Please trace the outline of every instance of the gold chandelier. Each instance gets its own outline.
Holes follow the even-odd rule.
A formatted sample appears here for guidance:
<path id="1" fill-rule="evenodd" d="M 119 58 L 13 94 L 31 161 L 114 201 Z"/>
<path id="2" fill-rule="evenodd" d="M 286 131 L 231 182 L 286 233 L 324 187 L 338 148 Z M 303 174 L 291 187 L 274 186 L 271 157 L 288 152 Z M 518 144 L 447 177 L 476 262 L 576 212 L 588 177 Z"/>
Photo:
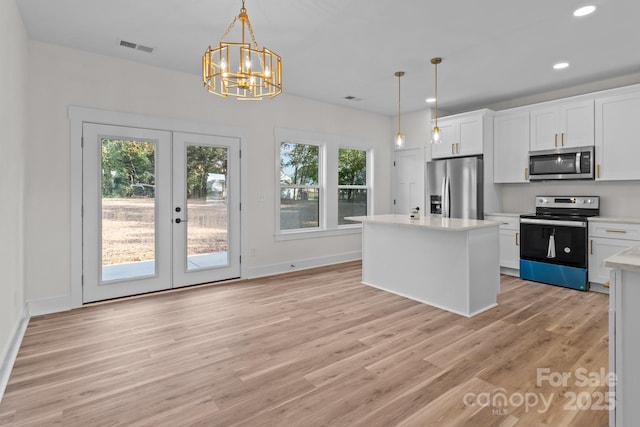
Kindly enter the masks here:
<path id="1" fill-rule="evenodd" d="M 232 96 L 242 100 L 260 100 L 265 96 L 272 98 L 280 94 L 282 90 L 281 57 L 267 48 L 259 49 L 254 33 L 245 8 L 243 0 L 239 15 L 231 23 L 214 49 L 210 45 L 202 57 L 202 76 L 204 85 L 208 91 L 225 98 Z M 242 22 L 242 42 L 226 42 L 225 40 L 237 21 Z M 245 25 L 248 29 L 253 45 L 245 41 Z"/>

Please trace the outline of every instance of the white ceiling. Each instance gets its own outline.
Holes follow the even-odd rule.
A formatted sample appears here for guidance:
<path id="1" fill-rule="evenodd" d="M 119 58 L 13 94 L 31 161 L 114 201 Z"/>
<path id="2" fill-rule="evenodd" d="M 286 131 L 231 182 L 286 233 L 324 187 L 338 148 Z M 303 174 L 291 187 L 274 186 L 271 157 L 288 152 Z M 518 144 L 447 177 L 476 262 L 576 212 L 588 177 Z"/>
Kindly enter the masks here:
<path id="1" fill-rule="evenodd" d="M 434 77 L 430 57 L 441 56 L 443 61 L 439 68 L 439 108 L 446 111 L 462 111 L 501 101 L 576 85 L 640 72 L 639 37 L 640 0 L 439 0 L 246 0 L 246 8 L 259 45 L 273 50 L 283 57 L 284 93 L 375 112 L 391 116 L 397 114 L 397 79 L 393 72 L 400 70 L 407 72 L 402 79 L 402 109 L 404 113 L 428 108 L 425 99 L 433 95 Z M 240 0 L 17 0 L 29 38 L 194 74 L 194 85 L 200 85 L 201 57 L 208 45 L 215 45 L 240 9 Z M 598 4 L 595 14 L 582 18 L 572 17 L 573 10 L 584 4 Z M 151 54 L 118 46 L 121 39 L 156 48 Z M 553 70 L 552 65 L 561 59 L 570 62 L 570 68 L 560 71 Z M 355 96 L 357 100 L 345 101 L 347 95 Z M 227 41 L 236 41 L 237 37 L 230 36 Z"/>

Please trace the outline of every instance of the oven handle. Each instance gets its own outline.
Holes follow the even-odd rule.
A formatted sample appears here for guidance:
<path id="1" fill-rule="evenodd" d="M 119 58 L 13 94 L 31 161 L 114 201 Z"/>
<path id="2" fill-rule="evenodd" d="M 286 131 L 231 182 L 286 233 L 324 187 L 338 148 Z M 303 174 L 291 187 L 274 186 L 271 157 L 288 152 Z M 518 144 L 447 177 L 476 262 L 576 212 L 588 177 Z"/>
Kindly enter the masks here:
<path id="1" fill-rule="evenodd" d="M 583 221 L 576 221 L 566 220 L 568 221 L 558 220 L 537 219 L 531 218 L 521 218 L 520 223 L 530 224 L 549 225 L 562 226 L 580 228 L 586 228 L 587 223 Z"/>

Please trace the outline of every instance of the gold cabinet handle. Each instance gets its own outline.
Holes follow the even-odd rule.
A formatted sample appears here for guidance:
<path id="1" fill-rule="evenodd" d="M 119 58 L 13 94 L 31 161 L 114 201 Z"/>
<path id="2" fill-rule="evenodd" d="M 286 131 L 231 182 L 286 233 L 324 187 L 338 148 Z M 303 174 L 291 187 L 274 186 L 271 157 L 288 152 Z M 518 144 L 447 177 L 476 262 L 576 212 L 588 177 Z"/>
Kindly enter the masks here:
<path id="1" fill-rule="evenodd" d="M 557 135 L 558 137 L 557 132 L 554 136 L 554 146 L 557 147 L 557 141 L 558 143 L 557 139 Z"/>
<path id="2" fill-rule="evenodd" d="M 597 167 L 597 178 L 600 178 L 600 165 L 598 162 Z"/>
<path id="3" fill-rule="evenodd" d="M 509 223 L 507 222 L 502 222 L 503 225 L 509 225 Z"/>
<path id="4" fill-rule="evenodd" d="M 524 171 L 524 179 L 527 180 L 529 179 L 529 175 L 528 168 L 525 168 Z"/>
<path id="5" fill-rule="evenodd" d="M 515 242 L 516 246 L 519 246 L 519 232 L 516 232 L 515 237 Z"/>
<path id="6" fill-rule="evenodd" d="M 452 144 L 451 147 L 451 154 L 454 155 L 455 155 L 455 144 Z"/>
<path id="7" fill-rule="evenodd" d="M 605 288 L 610 288 L 610 282 L 608 281 L 602 286 Z"/>
<path id="8" fill-rule="evenodd" d="M 456 143 L 456 154 L 459 154 L 460 153 L 459 148 L 459 143 Z"/>
<path id="9" fill-rule="evenodd" d="M 593 254 L 593 240 L 590 240 L 590 248 L 589 253 L 592 254 Z"/>
<path id="10" fill-rule="evenodd" d="M 604 230 L 608 233 L 628 233 L 626 232 L 628 231 L 624 230 L 608 229 L 606 230 Z"/>
<path id="11" fill-rule="evenodd" d="M 565 136 L 564 132 L 562 133 L 561 134 L 561 144 L 562 146 L 566 145 L 564 143 L 564 134 Z"/>

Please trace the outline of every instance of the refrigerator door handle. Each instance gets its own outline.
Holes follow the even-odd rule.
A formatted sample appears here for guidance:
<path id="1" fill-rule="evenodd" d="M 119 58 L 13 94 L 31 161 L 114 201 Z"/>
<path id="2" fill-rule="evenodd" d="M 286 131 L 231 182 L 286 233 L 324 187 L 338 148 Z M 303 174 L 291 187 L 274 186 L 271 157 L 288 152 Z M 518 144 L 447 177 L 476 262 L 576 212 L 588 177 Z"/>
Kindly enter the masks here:
<path id="1" fill-rule="evenodd" d="M 443 217 L 450 217 L 450 202 L 451 204 L 450 195 L 450 181 L 449 177 L 445 177 L 444 179 L 443 204 L 444 205 L 443 212 Z"/>
<path id="2" fill-rule="evenodd" d="M 446 216 L 446 175 L 442 178 L 441 199 L 441 214 L 443 217 Z"/>

